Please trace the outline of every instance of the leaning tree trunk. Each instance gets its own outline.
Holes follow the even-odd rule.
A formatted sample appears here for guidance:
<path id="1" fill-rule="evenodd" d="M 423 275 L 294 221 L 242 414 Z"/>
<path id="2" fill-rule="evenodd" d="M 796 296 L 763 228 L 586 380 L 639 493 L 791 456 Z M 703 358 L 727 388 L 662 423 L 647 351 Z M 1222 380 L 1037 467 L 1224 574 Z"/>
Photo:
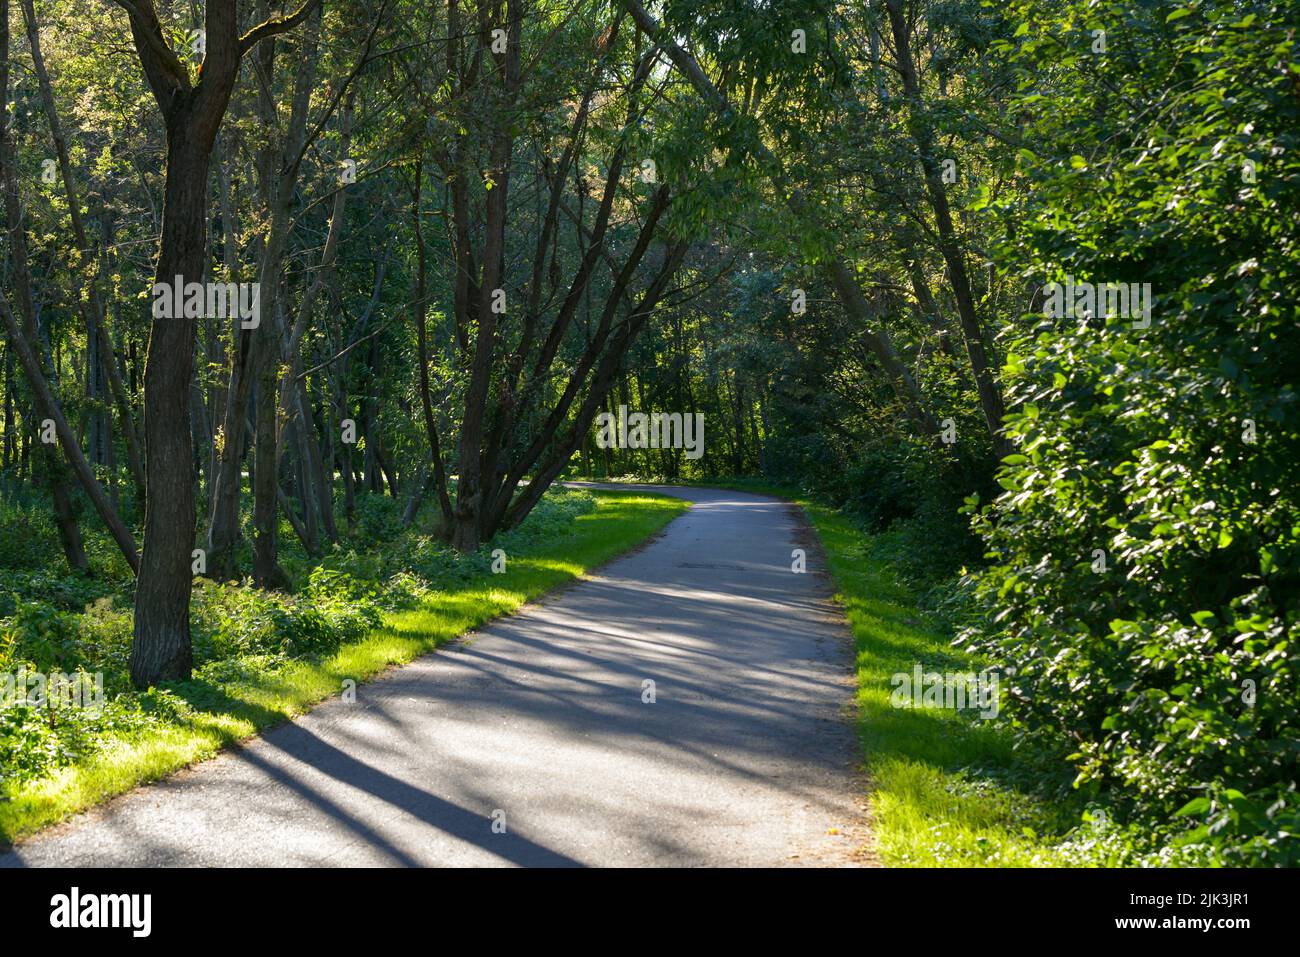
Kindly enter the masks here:
<path id="1" fill-rule="evenodd" d="M 14 284 L 24 329 L 20 330 L 5 303 L 6 320 L 13 345 L 21 352 L 24 337 L 32 350 L 40 350 L 26 242 L 15 163 L 15 153 L 3 113 L 4 105 L 8 101 L 9 53 L 8 2 L 0 3 L 0 16 L 5 20 L 0 26 L 0 118 L 0 187 L 3 191 L 11 254 L 14 261 Z M 88 571 L 88 563 L 68 488 L 67 472 L 54 449 L 45 445 L 43 452 L 44 471 L 52 496 L 58 531 L 69 566 L 75 570 Z M 46 380 L 46 370 L 30 369 L 23 363 L 33 390 L 37 428 L 42 420 L 56 420 L 53 398 L 42 387 Z M 81 452 L 69 449 L 69 461 Z"/>
<path id="2" fill-rule="evenodd" d="M 508 39 L 502 70 L 503 81 L 500 96 L 487 107 L 493 114 L 489 153 L 490 173 L 494 186 L 486 198 L 482 283 L 476 331 L 459 446 L 459 474 L 452 532 L 452 545 L 460 552 L 476 551 L 483 537 L 485 481 L 492 481 L 492 475 L 484 475 L 483 439 L 486 428 L 498 321 L 493 292 L 501 288 L 507 224 L 511 158 L 514 140 L 511 116 L 520 82 L 520 60 L 519 49 L 522 13 L 519 3 L 507 3 Z"/>

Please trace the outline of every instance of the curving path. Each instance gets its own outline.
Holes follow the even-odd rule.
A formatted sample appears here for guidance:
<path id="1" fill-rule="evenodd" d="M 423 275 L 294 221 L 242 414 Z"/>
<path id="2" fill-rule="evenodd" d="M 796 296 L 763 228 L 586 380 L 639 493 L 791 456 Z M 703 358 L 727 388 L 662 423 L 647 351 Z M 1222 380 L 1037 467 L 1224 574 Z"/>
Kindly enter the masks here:
<path id="1" fill-rule="evenodd" d="M 806 524 L 798 510 L 771 498 L 714 489 L 655 488 L 696 502 L 650 544 L 602 568 L 598 574 L 357 690 L 356 704 L 331 699 L 300 719 L 152 786 L 143 787 L 21 843 L 0 860 L 0 866 L 227 866 L 454 865 L 745 866 L 856 863 L 865 840 L 856 740 L 849 712 L 853 695 L 851 639 L 832 603 Z M 791 573 L 791 550 L 807 549 L 809 574 Z M 643 702 L 645 681 L 654 681 L 654 703 Z"/>

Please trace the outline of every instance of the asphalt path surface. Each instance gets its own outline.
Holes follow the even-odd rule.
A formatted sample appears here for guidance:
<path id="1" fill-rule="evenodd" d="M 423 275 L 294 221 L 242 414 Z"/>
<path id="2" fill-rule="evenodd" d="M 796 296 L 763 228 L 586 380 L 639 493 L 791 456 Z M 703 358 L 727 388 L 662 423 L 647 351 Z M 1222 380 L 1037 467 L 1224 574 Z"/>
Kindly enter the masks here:
<path id="1" fill-rule="evenodd" d="M 157 783 L 142 787 L 22 842 L 0 859 L 0 866 L 492 866 L 721 866 L 838 865 L 864 862 L 863 785 L 851 712 L 853 694 L 851 638 L 832 601 L 812 535 L 798 509 L 772 498 L 721 490 L 653 487 L 696 503 L 650 543 L 599 569 L 596 574 L 357 689 L 355 704 L 332 698 L 301 718 Z M 792 572 L 792 551 L 806 549 L 808 572 Z"/>

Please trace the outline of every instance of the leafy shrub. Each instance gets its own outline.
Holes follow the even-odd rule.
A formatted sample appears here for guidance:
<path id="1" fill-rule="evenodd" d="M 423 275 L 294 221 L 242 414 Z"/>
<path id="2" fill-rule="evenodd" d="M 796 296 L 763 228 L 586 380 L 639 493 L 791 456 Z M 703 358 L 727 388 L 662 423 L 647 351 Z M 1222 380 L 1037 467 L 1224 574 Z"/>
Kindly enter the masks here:
<path id="1" fill-rule="evenodd" d="M 382 578 L 385 573 L 386 564 L 391 563 L 391 549 L 395 547 L 400 548 L 400 544 L 393 542 L 385 542 L 384 551 L 359 551 L 354 548 L 345 549 L 339 545 L 334 546 L 334 550 L 319 561 L 317 567 L 340 572 L 356 580 L 365 581 L 374 581 Z M 310 582 L 310 571 L 307 578 Z"/>
<path id="2" fill-rule="evenodd" d="M 46 562 L 48 549 L 59 541 L 49 510 L 33 505 L 29 506 L 0 498 L 0 569 L 36 569 Z"/>
<path id="3" fill-rule="evenodd" d="M 77 665 L 87 670 L 104 672 L 106 684 L 111 691 L 126 691 L 130 688 L 128 663 L 133 631 L 133 610 L 129 601 L 116 597 L 100 599 L 87 607 L 84 614 L 79 617 L 77 625 Z"/>
<path id="4" fill-rule="evenodd" d="M 28 571 L 12 571 L 5 574 L 0 584 L 0 615 L 12 614 L 18 601 L 37 601 L 50 604 L 62 610 L 81 612 L 91 603 L 116 591 L 115 586 L 104 580 L 44 567 Z"/>
<path id="5" fill-rule="evenodd" d="M 138 702 L 124 696 L 106 700 L 100 709 L 73 707 L 49 708 L 25 704 L 0 708 L 0 788 L 35 780 L 82 760 L 103 749 L 110 740 L 129 737 L 154 723 L 155 719 L 141 710 Z"/>
<path id="6" fill-rule="evenodd" d="M 385 582 L 378 596 L 378 600 L 381 606 L 388 609 L 396 609 L 414 607 L 433 594 L 435 590 L 427 581 L 408 571 L 400 571 Z"/>
<path id="7" fill-rule="evenodd" d="M 552 487 L 542 498 L 519 526 L 497 537 L 490 547 L 503 546 L 507 551 L 520 549 L 534 543 L 540 543 L 571 534 L 574 520 L 595 510 L 596 504 L 595 497 L 585 490 Z"/>
<path id="8" fill-rule="evenodd" d="M 396 573 L 405 572 L 414 576 L 434 587 L 445 587 L 469 582 L 490 571 L 490 560 L 486 551 L 469 554 L 458 553 L 449 544 L 429 536 L 409 536 L 401 542 L 396 544 L 389 554 L 390 565 Z"/>
<path id="9" fill-rule="evenodd" d="M 1035 186 L 1006 211 L 1010 233 L 1002 260 L 1023 263 L 1025 280 L 1150 281 L 1157 303 L 1150 328 L 1136 330 L 1127 319 L 1049 320 L 1033 315 L 1009 344 L 1010 432 L 1018 448 L 997 476 L 1005 492 L 976 518 L 993 563 L 978 585 L 992 623 L 968 634 L 968 642 L 1014 673 L 1005 710 L 1025 733 L 1062 732 L 1074 742 L 1079 784 L 1108 789 L 1145 815 L 1200 824 L 1191 837 L 1218 843 L 1226 859 L 1259 863 L 1298 860 L 1296 768 L 1300 766 L 1300 548 L 1300 409 L 1293 377 L 1300 364 L 1300 254 L 1288 237 L 1300 219 L 1300 110 L 1285 73 L 1296 47 L 1281 31 L 1278 10 L 1242 23 L 1237 4 L 1206 2 L 1171 26 L 1157 6 L 1132 14 L 1125 35 L 1133 56 L 1109 60 L 1103 85 L 1092 71 L 1063 68 L 1030 94 L 1047 102 L 1034 142 L 1053 144 L 1053 156 L 1022 158 Z M 1058 19 L 1040 16 L 1017 55 L 1033 61 L 1046 49 L 1072 48 L 1075 4 L 1065 3 Z M 1247 157 L 1267 168 L 1256 185 L 1242 178 Z"/>
<path id="10" fill-rule="evenodd" d="M 346 571 L 321 565 L 312 570 L 303 596 L 315 602 L 351 602 L 360 603 L 372 600 L 375 594 L 373 579 L 364 579 L 356 577 Z"/>
<path id="11" fill-rule="evenodd" d="M 382 620 L 378 604 L 366 590 L 343 572 L 319 570 L 313 574 L 314 590 L 311 586 L 299 596 L 257 590 L 243 586 L 208 582 L 196 583 L 192 614 L 194 619 L 196 663 L 249 656 L 295 657 L 324 655 L 346 642 L 358 640 Z"/>
<path id="12" fill-rule="evenodd" d="M 0 644 L 9 649 L 8 654 L 12 661 L 30 664 L 34 669 L 42 672 L 73 669 L 78 661 L 76 641 L 77 618 L 43 602 L 23 602 L 18 604 L 13 614 L 0 622 Z"/>
<path id="13" fill-rule="evenodd" d="M 357 495 L 355 502 L 355 511 L 356 535 L 364 542 L 371 544 L 389 541 L 401 534 L 401 519 L 403 504 L 390 496 L 373 493 Z"/>

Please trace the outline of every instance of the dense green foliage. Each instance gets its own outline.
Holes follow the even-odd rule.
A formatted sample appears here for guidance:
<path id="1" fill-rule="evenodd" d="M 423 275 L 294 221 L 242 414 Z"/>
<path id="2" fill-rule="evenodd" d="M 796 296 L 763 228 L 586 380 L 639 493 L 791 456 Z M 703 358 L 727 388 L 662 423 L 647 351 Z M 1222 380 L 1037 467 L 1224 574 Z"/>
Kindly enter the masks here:
<path id="1" fill-rule="evenodd" d="M 916 867 L 959 866 L 1153 867 L 1158 866 L 1206 866 L 1216 861 L 1216 850 L 1206 840 L 1185 840 L 1178 821 L 1121 820 L 1109 811 L 1104 796 L 1071 788 L 1068 770 L 1047 742 L 1019 737 L 1006 723 L 974 720 L 971 714 L 952 710 L 891 707 L 892 676 L 922 662 L 925 668 L 963 671 L 981 668 L 979 657 L 953 647 L 942 618 L 917 612 L 918 595 L 898 580 L 896 557 L 883 535 L 865 534 L 861 525 L 843 513 L 807 502 L 803 504 L 826 550 L 828 565 L 857 643 L 858 708 L 864 760 L 872 780 L 873 819 L 879 852 L 887 865 Z"/>
<path id="2" fill-rule="evenodd" d="M 163 5 L 157 42 L 179 51 L 177 64 L 150 71 L 119 6 L 61 0 L 1 0 L 7 7 L 0 311 L 11 320 L 0 367 L 0 667 L 103 671 L 111 704 L 99 718 L 7 709 L 0 720 L 0 768 L 9 782 L 41 782 L 89 756 L 108 730 L 128 737 L 176 715 L 173 693 L 147 687 L 170 667 L 213 689 L 267 681 L 348 648 L 407 603 L 471 586 L 489 572 L 482 541 L 538 550 L 590 517 L 580 495 L 532 500 L 561 474 L 705 481 L 745 475 L 779 483 L 837 511 L 819 512 L 862 643 L 859 670 L 875 742 L 889 755 L 879 800 L 900 810 L 891 853 L 899 863 L 1300 864 L 1300 426 L 1295 374 L 1300 367 L 1300 5 L 1294 0 L 796 0 L 332 1 L 234 66 L 231 96 L 187 218 L 207 276 L 266 280 L 267 312 L 257 334 L 212 316 L 194 317 L 194 376 L 150 396 L 145 358 L 162 330 L 146 307 L 171 174 L 157 82 L 201 83 L 195 9 Z M 877 686 L 911 661 L 998 668 L 1005 695 L 997 722 L 886 713 Z M 136 673 L 131 628 L 160 640 L 183 626 L 189 571 L 179 559 L 151 576 L 172 584 L 133 604 L 132 548 L 169 494 L 185 521 L 152 532 L 177 557 L 207 549 L 189 608 L 191 635 Z M 592 417 L 621 409 L 703 415 L 703 448 L 608 448 Z M 144 488 L 140 426 L 188 404 L 194 451 L 170 450 L 171 480 Z M 1134 309 L 1058 308 L 1060 287 L 1120 291 Z M 41 382 L 69 423 L 57 447 L 42 437 Z M 934 819 L 948 788 L 958 796 L 952 844 Z M 284 5 L 237 3 L 241 26 Z"/>
<path id="3" fill-rule="evenodd" d="M 461 554 L 427 535 L 402 531 L 395 519 L 359 523 L 363 531 L 316 560 L 298 551 L 292 564 L 301 577 L 293 594 L 255 590 L 246 583 L 199 582 L 192 605 L 196 659 L 192 687 L 161 687 L 138 693 L 131 686 L 127 664 L 132 632 L 130 581 L 59 576 L 49 572 L 6 576 L 0 599 L 11 611 L 0 615 L 0 674 L 103 674 L 102 708 L 60 707 L 20 704 L 0 710 L 0 793 L 11 795 L 62 768 L 82 763 L 118 741 L 136 739 L 184 721 L 197 687 L 207 696 L 237 696 L 241 687 L 274 682 L 297 664 L 322 661 L 343 646 L 360 642 L 394 612 L 421 607 L 443 595 L 492 579 L 490 548 L 504 548 L 510 556 L 544 552 L 573 537 L 576 517 L 592 513 L 597 504 L 591 494 L 556 489 L 521 526 L 474 554 Z M 361 514 L 381 514 L 386 508 L 377 495 L 360 503 Z"/>
<path id="4" fill-rule="evenodd" d="M 1026 317 L 1007 338 L 1006 383 L 1016 411 L 1007 421 L 1018 448 L 997 475 L 1006 492 L 978 518 L 994 562 L 981 577 L 981 594 L 997 625 L 973 632 L 972 643 L 1015 672 L 1007 707 L 1024 729 L 1062 728 L 1071 736 L 1080 784 L 1102 786 L 1160 818 L 1180 812 L 1206 824 L 1235 862 L 1300 864 L 1300 796 L 1294 790 L 1300 750 L 1300 426 L 1295 374 L 1300 365 L 1300 255 L 1294 231 L 1300 219 L 1300 102 L 1296 94 L 1294 30 L 1286 30 L 1279 5 L 1204 4 L 1195 10 L 1152 6 L 1126 19 L 1123 43 L 1097 72 L 1072 68 L 1088 52 L 1079 36 L 1090 15 L 1083 5 L 1023 10 L 1030 31 L 998 48 L 1020 67 L 1021 102 L 1038 120 L 1023 136 L 1038 147 L 1020 154 L 1029 188 L 1004 203 L 1009 235 L 999 257 L 1023 277 L 1150 282 L 1156 298 L 1149 329 L 1119 317 L 1078 320 Z M 1069 49 L 1044 76 L 1040 61 L 1061 48 Z"/>

